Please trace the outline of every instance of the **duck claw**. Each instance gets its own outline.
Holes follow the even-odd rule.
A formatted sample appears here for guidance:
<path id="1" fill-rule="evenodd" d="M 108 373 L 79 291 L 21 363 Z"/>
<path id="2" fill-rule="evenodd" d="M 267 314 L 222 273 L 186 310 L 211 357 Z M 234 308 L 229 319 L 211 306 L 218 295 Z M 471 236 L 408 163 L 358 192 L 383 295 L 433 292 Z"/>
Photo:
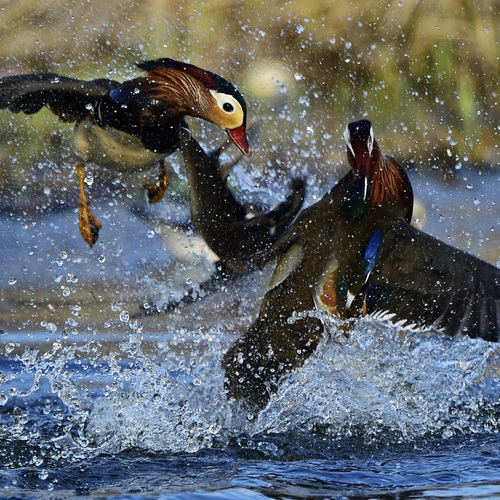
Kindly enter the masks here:
<path id="1" fill-rule="evenodd" d="M 79 222 L 79 226 L 80 232 L 84 240 L 91 246 L 96 243 L 101 225 L 97 218 L 93 214 L 87 206 L 83 211 L 80 206 Z"/>
<path id="2" fill-rule="evenodd" d="M 150 204 L 152 204 L 156 203 L 161 200 L 166 190 L 166 187 L 160 186 L 156 184 L 146 184 L 144 186 L 147 191 L 148 200 Z"/>
<path id="3" fill-rule="evenodd" d="M 169 179 L 164 159 L 160 163 L 161 168 L 161 172 L 159 177 L 155 184 L 145 184 L 144 186 L 147 191 L 148 200 L 150 204 L 154 204 L 161 200 L 169 184 Z"/>

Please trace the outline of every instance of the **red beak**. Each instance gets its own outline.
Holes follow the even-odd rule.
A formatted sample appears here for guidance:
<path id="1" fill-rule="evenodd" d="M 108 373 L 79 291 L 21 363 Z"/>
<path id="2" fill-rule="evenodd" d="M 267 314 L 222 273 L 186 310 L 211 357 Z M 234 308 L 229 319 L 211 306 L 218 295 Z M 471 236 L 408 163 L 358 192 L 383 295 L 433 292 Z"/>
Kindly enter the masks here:
<path id="1" fill-rule="evenodd" d="M 240 127 L 226 131 L 231 140 L 232 140 L 245 156 L 249 156 L 251 153 L 249 145 L 246 134 L 246 127 L 244 125 L 240 126 Z"/>

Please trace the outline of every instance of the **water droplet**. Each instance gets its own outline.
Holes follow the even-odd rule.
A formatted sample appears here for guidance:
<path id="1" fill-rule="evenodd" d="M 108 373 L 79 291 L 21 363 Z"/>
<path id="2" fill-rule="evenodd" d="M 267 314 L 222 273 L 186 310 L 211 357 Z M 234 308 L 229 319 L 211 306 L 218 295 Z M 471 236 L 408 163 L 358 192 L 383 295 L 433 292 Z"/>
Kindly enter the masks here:
<path id="1" fill-rule="evenodd" d="M 13 277 L 12 277 L 8 280 L 8 284 L 10 285 L 14 285 L 17 281 L 17 278 Z"/>
<path id="2" fill-rule="evenodd" d="M 84 181 L 88 186 L 92 186 L 92 185 L 94 181 L 94 177 L 92 173 L 91 172 L 87 172 Z"/>
<path id="3" fill-rule="evenodd" d="M 15 348 L 15 343 L 11 342 L 10 342 L 6 344 L 5 348 L 5 352 L 6 354 L 10 354 Z"/>
<path id="4" fill-rule="evenodd" d="M 124 322 L 128 322 L 129 320 L 129 315 L 128 311 L 122 311 L 119 316 L 120 321 Z"/>
<path id="5" fill-rule="evenodd" d="M 106 261 L 106 257 L 104 255 L 100 255 L 99 257 L 98 255 L 98 260 L 100 263 L 104 263 Z"/>
<path id="6" fill-rule="evenodd" d="M 210 433 L 215 435 L 219 433 L 221 429 L 221 426 L 216 424 L 211 424 L 209 428 L 209 431 Z"/>
<path id="7" fill-rule="evenodd" d="M 73 318 L 71 317 L 66 320 L 66 322 L 67 324 L 72 327 L 76 327 L 78 324 L 78 322 Z"/>

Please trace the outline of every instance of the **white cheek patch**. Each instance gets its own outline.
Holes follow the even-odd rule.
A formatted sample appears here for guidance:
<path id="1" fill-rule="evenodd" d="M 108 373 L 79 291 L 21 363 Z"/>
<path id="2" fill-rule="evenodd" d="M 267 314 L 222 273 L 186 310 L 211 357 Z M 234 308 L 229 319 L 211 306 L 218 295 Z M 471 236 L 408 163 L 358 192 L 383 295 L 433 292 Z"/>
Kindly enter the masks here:
<path id="1" fill-rule="evenodd" d="M 373 150 L 374 138 L 374 133 L 373 128 L 374 127 L 370 126 L 370 133 L 367 144 L 368 148 L 370 158 Z"/>
<path id="2" fill-rule="evenodd" d="M 346 126 L 343 136 L 347 146 L 351 152 L 353 156 L 354 158 L 355 156 L 355 154 L 352 145 L 351 146 L 350 133 L 348 127 L 349 126 Z"/>
<path id="3" fill-rule="evenodd" d="M 215 99 L 217 104 L 216 104 L 218 120 L 215 122 L 224 129 L 232 129 L 243 125 L 244 117 L 244 113 L 240 103 L 232 96 L 228 94 L 218 92 L 214 90 L 210 90 L 210 92 Z M 228 104 L 232 106 L 232 110 L 227 111 L 223 108 L 225 104 L 227 109 Z"/>

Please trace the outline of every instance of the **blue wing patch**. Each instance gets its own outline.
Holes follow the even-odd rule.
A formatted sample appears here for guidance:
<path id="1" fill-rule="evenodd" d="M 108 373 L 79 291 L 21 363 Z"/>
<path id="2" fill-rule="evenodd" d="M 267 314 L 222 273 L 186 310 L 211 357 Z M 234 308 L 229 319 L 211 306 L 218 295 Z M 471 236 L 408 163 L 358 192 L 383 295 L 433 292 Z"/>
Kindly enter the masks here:
<path id="1" fill-rule="evenodd" d="M 364 256 L 364 260 L 368 263 L 367 267 L 365 271 L 365 278 L 367 278 L 373 268 L 375 264 L 377 253 L 381 243 L 383 236 L 383 230 L 376 230 L 371 236 L 367 245 L 365 249 Z"/>

